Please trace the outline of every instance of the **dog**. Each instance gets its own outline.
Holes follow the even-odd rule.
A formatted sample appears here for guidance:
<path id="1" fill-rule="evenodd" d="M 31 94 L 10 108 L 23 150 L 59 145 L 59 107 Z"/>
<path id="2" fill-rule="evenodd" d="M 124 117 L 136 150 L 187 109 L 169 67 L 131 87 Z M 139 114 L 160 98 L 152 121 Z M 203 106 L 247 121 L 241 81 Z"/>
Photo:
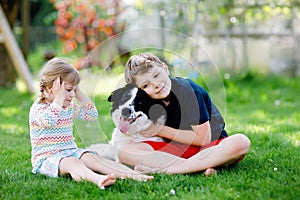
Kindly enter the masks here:
<path id="1" fill-rule="evenodd" d="M 166 115 L 165 106 L 162 101 L 153 99 L 145 92 L 143 90 L 136 87 L 131 84 L 127 84 L 127 85 L 112 92 L 112 94 L 108 97 L 108 101 L 112 103 L 111 115 L 115 126 L 110 142 L 106 145 L 102 144 L 95 144 L 90 146 L 89 149 L 97 152 L 101 156 L 115 161 L 119 161 L 117 154 L 118 154 L 118 149 L 124 148 L 124 144 L 133 142 L 152 141 L 164 141 L 164 139 L 160 137 L 143 137 L 140 133 L 148 128 L 154 123 L 164 124 L 166 120 Z"/>

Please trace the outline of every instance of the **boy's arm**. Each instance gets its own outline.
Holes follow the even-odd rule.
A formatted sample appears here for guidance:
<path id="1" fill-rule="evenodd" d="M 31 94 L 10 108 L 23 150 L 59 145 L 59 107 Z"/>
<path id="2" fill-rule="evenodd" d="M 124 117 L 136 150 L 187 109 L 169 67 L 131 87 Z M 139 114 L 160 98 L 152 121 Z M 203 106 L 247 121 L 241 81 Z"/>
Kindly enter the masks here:
<path id="1" fill-rule="evenodd" d="M 191 126 L 193 130 L 181 130 L 173 128 L 166 126 L 159 125 L 158 123 L 154 125 L 147 130 L 141 133 L 147 137 L 154 136 L 158 136 L 175 141 L 180 143 L 198 146 L 202 146 L 207 144 L 211 142 L 211 130 L 210 126 L 209 121 L 206 122 L 202 124 L 198 125 Z M 150 133 L 155 133 L 156 131 L 156 134 L 152 134 Z"/>

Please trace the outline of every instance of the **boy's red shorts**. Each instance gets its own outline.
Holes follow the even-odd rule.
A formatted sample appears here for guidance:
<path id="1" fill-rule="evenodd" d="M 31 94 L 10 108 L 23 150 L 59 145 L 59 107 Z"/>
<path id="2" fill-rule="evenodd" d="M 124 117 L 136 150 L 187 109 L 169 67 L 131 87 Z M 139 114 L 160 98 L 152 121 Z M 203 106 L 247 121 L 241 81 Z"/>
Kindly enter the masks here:
<path id="1" fill-rule="evenodd" d="M 155 151 L 160 151 L 172 154 L 177 156 L 183 158 L 187 159 L 193 156 L 199 152 L 205 149 L 219 144 L 225 138 L 221 138 L 219 139 L 214 141 L 206 145 L 201 147 L 192 145 L 188 145 L 175 142 L 160 142 L 148 141 L 144 141 L 144 143 L 146 143 L 150 145 Z"/>

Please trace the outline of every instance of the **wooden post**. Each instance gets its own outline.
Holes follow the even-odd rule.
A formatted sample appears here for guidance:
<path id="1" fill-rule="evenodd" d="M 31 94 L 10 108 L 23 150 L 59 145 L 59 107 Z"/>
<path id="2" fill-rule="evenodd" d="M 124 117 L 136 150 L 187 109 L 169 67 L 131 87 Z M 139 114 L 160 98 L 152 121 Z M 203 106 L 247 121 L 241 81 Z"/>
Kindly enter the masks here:
<path id="1" fill-rule="evenodd" d="M 23 54 L 26 60 L 28 54 L 29 48 L 29 32 L 30 16 L 29 18 L 30 10 L 30 4 L 29 0 L 23 0 L 22 3 L 22 31 L 23 29 L 22 36 L 22 48 Z"/>
<path id="2" fill-rule="evenodd" d="M 28 68 L 27 64 L 21 51 L 12 32 L 2 8 L 1 4 L 0 7 L 0 31 L 2 35 L 4 44 L 5 45 L 12 62 L 16 69 L 18 73 L 23 79 L 25 82 L 29 92 L 34 94 L 34 88 L 32 84 L 32 78 Z"/>

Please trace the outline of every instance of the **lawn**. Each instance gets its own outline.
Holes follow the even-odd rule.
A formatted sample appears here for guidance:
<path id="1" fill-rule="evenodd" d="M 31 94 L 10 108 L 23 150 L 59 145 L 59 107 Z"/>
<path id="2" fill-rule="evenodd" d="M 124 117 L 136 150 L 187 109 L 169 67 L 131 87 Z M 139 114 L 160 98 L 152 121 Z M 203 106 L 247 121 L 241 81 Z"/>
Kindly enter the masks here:
<path id="1" fill-rule="evenodd" d="M 186 175 L 155 175 L 155 179 L 150 182 L 138 182 L 130 180 L 118 180 L 115 185 L 105 190 L 99 190 L 95 185 L 85 182 L 78 183 L 68 178 L 53 179 L 40 175 L 31 175 L 30 150 L 30 137 L 28 123 L 28 114 L 34 95 L 24 94 L 15 89 L 0 89 L 1 96 L 0 101 L 0 151 L 1 155 L 0 164 L 0 199 L 117 199 L 240 199 L 300 199 L 300 156 L 299 152 L 300 138 L 300 103 L 299 99 L 300 89 L 300 78 L 294 78 L 279 76 L 265 76 L 252 73 L 234 75 L 229 79 L 224 80 L 226 92 L 226 130 L 230 133 L 244 132 L 250 139 L 252 143 L 250 152 L 243 161 L 234 168 L 219 171 L 218 175 L 207 178 L 201 173 Z M 99 122 L 102 131 L 108 138 L 113 128 L 109 113 L 110 105 L 106 101 L 107 95 L 98 95 L 94 99 L 100 112 Z M 82 146 L 87 143 L 80 133 L 80 125 L 75 132 L 78 144 Z"/>

